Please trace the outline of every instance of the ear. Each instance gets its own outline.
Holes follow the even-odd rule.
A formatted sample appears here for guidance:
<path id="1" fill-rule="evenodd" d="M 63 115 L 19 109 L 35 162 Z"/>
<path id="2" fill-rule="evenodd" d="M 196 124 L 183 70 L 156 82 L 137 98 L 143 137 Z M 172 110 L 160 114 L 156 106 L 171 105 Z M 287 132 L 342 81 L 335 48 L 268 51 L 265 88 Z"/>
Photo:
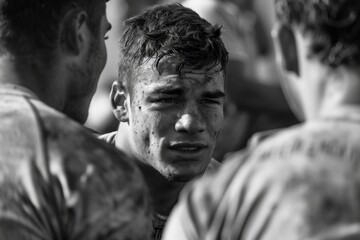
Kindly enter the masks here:
<path id="1" fill-rule="evenodd" d="M 113 108 L 113 112 L 115 116 L 119 121 L 124 122 L 128 122 L 129 120 L 129 114 L 127 104 L 127 96 L 124 85 L 120 82 L 116 81 L 114 81 L 112 85 L 110 96 L 110 101 Z"/>
<path id="2" fill-rule="evenodd" d="M 300 75 L 298 57 L 297 47 L 295 35 L 293 30 L 290 26 L 284 25 L 280 25 L 276 31 L 274 38 L 275 45 L 275 49 L 281 66 L 284 70 L 289 72 L 298 76 Z"/>
<path id="3" fill-rule="evenodd" d="M 86 45 L 89 37 L 89 30 L 87 24 L 87 14 L 85 11 L 74 9 L 66 13 L 62 21 L 62 26 L 60 30 L 61 44 L 61 48 L 64 52 L 69 53 L 73 55 L 79 55 Z"/>

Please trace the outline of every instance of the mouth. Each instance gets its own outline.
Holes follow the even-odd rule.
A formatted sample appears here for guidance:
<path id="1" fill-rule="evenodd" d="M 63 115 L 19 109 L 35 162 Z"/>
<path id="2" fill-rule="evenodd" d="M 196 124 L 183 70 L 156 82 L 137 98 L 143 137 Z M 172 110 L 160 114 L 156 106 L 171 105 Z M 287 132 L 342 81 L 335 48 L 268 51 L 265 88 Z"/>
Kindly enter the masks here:
<path id="1" fill-rule="evenodd" d="M 193 153 L 198 152 L 208 147 L 206 146 L 208 145 L 201 143 L 172 143 L 174 144 L 170 144 L 169 148 L 172 150 L 187 153 Z"/>

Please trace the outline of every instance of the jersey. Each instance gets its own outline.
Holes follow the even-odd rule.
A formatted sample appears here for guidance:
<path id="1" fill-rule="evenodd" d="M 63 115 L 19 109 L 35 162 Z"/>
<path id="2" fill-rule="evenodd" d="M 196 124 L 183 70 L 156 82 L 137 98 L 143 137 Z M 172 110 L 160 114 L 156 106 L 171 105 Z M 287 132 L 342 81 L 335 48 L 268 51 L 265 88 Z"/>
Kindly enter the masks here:
<path id="1" fill-rule="evenodd" d="M 138 169 L 126 155 L 92 136 L 85 128 L 43 103 L 30 90 L 14 85 L 0 85 L 0 239 L 25 240 L 59 240 L 74 239 L 78 240 L 113 239 L 147 239 L 148 234 L 149 202 L 144 182 Z"/>
<path id="2" fill-rule="evenodd" d="M 297 126 L 269 134 L 257 136 L 250 147 L 246 150 L 236 153 L 229 157 L 218 172 L 210 176 L 206 177 L 187 187 L 182 194 L 181 199 L 170 217 L 163 239 L 168 240 L 172 239 L 235 240 L 248 240 L 252 239 L 263 240 L 275 239 L 279 240 L 330 239 L 360 239 L 360 177 L 360 107 L 344 106 L 321 115 L 319 119 L 313 120 Z"/>

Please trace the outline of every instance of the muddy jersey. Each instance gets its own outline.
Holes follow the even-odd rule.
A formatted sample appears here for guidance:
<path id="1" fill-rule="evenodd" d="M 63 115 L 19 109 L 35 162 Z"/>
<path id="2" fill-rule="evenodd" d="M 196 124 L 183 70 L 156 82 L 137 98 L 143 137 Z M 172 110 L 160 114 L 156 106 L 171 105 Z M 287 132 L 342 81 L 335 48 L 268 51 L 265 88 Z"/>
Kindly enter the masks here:
<path id="1" fill-rule="evenodd" d="M 330 112 L 322 114 L 321 118 L 281 131 L 270 134 L 261 134 L 256 137 L 249 149 L 236 153 L 229 157 L 218 172 L 199 180 L 195 184 L 188 186 L 181 196 L 180 202 L 176 207 L 169 219 L 164 235 L 165 240 L 179 239 L 186 240 L 195 240 L 199 239 L 210 240 L 220 239 L 233 240 L 268 240 L 349 239 L 360 239 L 360 170 L 360 107 L 344 106 Z"/>
<path id="2" fill-rule="evenodd" d="M 81 126 L 37 99 L 35 95 L 28 90 L 14 85 L 0 85 L 0 239 L 23 240 L 78 240 L 147 239 L 149 226 L 148 198 L 144 182 L 140 173 L 129 157 L 95 138 Z"/>

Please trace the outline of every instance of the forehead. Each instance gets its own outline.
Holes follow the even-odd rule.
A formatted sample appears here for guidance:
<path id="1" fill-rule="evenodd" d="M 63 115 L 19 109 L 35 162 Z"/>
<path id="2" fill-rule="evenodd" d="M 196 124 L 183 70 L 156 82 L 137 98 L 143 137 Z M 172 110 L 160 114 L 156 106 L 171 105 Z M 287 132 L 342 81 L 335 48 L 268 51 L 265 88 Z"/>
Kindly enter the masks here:
<path id="1" fill-rule="evenodd" d="M 179 75 L 177 67 L 177 60 L 173 58 L 167 58 L 159 63 L 158 67 L 156 67 L 154 59 L 150 59 L 138 67 L 136 70 L 134 82 L 140 87 L 139 84 L 148 86 L 151 85 L 170 85 L 175 84 L 182 85 L 186 85 L 194 87 L 209 86 L 215 86 L 222 89 L 224 88 L 224 73 L 221 69 L 220 65 L 216 66 L 209 66 L 199 69 L 194 69 L 188 66 L 184 66 L 181 70 L 181 76 Z"/>

